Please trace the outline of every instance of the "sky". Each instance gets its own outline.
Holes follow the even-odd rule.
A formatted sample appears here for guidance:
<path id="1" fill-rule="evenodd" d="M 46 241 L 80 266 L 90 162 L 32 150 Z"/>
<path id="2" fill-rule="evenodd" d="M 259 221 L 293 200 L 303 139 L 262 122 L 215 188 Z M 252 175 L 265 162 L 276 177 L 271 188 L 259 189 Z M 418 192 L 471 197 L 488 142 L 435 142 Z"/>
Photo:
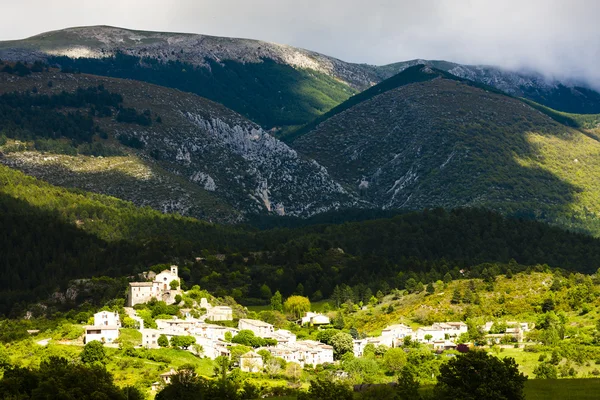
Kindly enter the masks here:
<path id="1" fill-rule="evenodd" d="M 320 52 L 347 61 L 379 65 L 416 58 L 449 60 L 461 63 L 495 65 L 510 69 L 531 69 L 551 77 L 581 79 L 600 88 L 600 15 L 600 1 L 596 0 L 297 0 L 49 0 L 1 0 L 0 40 L 25 38 L 46 31 L 84 25 L 110 25 L 133 29 L 182 32 L 257 39 L 287 44 Z"/>

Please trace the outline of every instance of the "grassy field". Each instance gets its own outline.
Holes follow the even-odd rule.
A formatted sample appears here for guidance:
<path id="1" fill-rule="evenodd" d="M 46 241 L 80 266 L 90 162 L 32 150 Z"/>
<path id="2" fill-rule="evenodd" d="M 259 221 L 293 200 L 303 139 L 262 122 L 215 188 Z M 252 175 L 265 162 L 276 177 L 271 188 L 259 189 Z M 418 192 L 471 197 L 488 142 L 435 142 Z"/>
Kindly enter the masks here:
<path id="1" fill-rule="evenodd" d="M 526 399 L 529 400 L 590 400 L 600 398 L 600 379 L 563 379 L 559 380 L 527 380 L 525 387 Z"/>

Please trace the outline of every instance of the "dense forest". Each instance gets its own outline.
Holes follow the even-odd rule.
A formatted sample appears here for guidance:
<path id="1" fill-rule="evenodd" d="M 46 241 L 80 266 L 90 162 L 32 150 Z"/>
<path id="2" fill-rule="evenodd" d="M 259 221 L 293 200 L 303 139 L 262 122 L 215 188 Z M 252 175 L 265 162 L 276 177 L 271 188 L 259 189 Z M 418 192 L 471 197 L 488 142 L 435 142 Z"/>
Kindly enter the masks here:
<path id="1" fill-rule="evenodd" d="M 272 292 L 279 290 L 285 295 L 300 293 L 316 298 L 331 296 L 338 285 L 361 286 L 373 291 L 406 286 L 410 279 L 424 284 L 441 279 L 448 273 L 453 278 L 504 273 L 511 267 L 514 273 L 539 263 L 574 271 L 594 272 L 600 263 L 600 240 L 584 235 L 564 231 L 538 222 L 506 218 L 492 212 L 475 209 L 460 209 L 449 212 L 439 209 L 390 216 L 368 211 L 343 211 L 305 221 L 289 219 L 286 226 L 261 230 L 247 225 L 234 227 L 218 226 L 180 217 L 164 215 L 149 209 L 140 209 L 116 199 L 53 187 L 2 166 L 0 185 L 4 193 L 0 197 L 0 249 L 1 287 L 0 313 L 19 313 L 27 303 L 50 297 L 54 291 L 65 288 L 72 279 L 104 275 L 115 277 L 129 276 L 161 263 L 178 263 L 186 288 L 196 284 L 221 296 L 231 295 L 240 301 L 262 298 L 261 288 L 266 284 Z M 264 229 L 272 223 L 263 220 Z"/>
<path id="2" fill-rule="evenodd" d="M 228 60 L 218 62 L 207 60 L 207 67 L 198 67 L 185 62 L 161 60 L 147 57 L 143 58 L 118 53 L 114 56 L 98 59 L 58 57 L 49 57 L 48 62 L 53 65 L 57 65 L 67 72 L 83 72 L 98 75 L 139 80 L 191 92 L 220 103 L 267 128 L 278 126 L 300 125 L 308 122 L 339 104 L 354 94 L 354 90 L 324 74 L 313 71 L 296 70 L 292 67 L 266 59 L 261 63 L 239 63 Z"/>
<path id="3" fill-rule="evenodd" d="M 115 116 L 116 121 L 122 123 L 130 123 L 147 126 L 152 124 L 152 114 L 150 110 L 139 111 L 133 108 L 123 108 L 123 98 L 120 94 L 111 92 L 105 89 L 102 84 L 96 87 L 78 88 L 73 94 L 63 91 L 52 95 L 38 94 L 38 90 L 34 87 L 31 91 L 7 93 L 0 95 L 0 131 L 2 136 L 20 140 L 49 139 L 70 139 L 72 149 L 83 143 L 91 143 L 93 138 L 97 133 L 101 137 L 107 137 L 100 130 L 94 119 Z M 39 63 L 28 65 L 17 63 L 13 66 L 6 64 L 1 72 L 23 76 L 34 72 L 38 72 L 47 67 Z M 123 144 L 133 147 L 139 147 L 139 143 L 131 143 L 130 138 L 119 138 Z M 51 87 L 53 82 L 49 80 L 46 84 Z"/>

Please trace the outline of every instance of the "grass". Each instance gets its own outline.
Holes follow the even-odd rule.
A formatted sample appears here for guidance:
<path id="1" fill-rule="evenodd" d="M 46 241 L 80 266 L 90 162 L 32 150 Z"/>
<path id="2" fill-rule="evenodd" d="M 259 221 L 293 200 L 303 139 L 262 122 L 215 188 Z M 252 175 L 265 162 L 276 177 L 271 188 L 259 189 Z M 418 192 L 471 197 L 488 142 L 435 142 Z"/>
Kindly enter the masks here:
<path id="1" fill-rule="evenodd" d="M 562 379 L 560 380 L 527 380 L 525 387 L 526 400 L 594 400 L 599 398 L 600 388 L 600 379 Z"/>

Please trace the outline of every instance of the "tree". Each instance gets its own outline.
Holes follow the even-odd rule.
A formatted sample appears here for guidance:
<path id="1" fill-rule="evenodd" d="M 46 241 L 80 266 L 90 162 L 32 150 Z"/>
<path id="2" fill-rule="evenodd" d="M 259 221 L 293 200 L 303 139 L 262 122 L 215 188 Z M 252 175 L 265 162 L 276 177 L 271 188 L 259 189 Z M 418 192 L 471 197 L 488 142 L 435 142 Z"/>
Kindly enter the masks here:
<path id="1" fill-rule="evenodd" d="M 343 355 L 349 352 L 352 353 L 353 351 L 353 339 L 349 334 L 342 332 L 335 334 L 331 339 L 330 342 L 334 349 L 334 356 L 337 360 Z"/>
<path id="2" fill-rule="evenodd" d="M 406 364 L 407 358 L 405 351 L 401 348 L 391 348 L 384 354 L 383 359 L 383 364 L 387 370 L 391 372 L 396 373 L 400 372 Z"/>
<path id="3" fill-rule="evenodd" d="M 289 362 L 286 367 L 285 374 L 289 377 L 296 381 L 299 379 L 302 373 L 302 367 L 298 364 L 293 362 Z"/>
<path id="4" fill-rule="evenodd" d="M 465 354 L 459 355 L 442 365 L 435 390 L 438 397 L 442 399 L 459 399 L 468 400 L 491 399 L 501 399 L 524 400 L 524 385 L 527 378 L 519 372 L 517 364 L 513 358 L 500 359 L 483 351 L 471 351 Z"/>
<path id="5" fill-rule="evenodd" d="M 537 379 L 558 379 L 558 372 L 557 368 L 553 365 L 548 363 L 543 363 L 538 364 L 533 371 Z"/>
<path id="6" fill-rule="evenodd" d="M 417 286 L 417 283 L 415 279 L 414 278 L 410 278 L 406 281 L 405 286 L 406 290 L 410 293 L 413 293 L 415 290 Z"/>
<path id="7" fill-rule="evenodd" d="M 232 340 L 233 336 L 231 332 L 232 331 L 226 331 L 224 335 L 224 339 L 225 341 L 230 343 Z"/>
<path id="8" fill-rule="evenodd" d="M 352 389 L 347 385 L 341 382 L 332 381 L 321 378 L 317 378 L 311 382 L 310 386 L 307 393 L 300 393 L 298 396 L 298 400 L 351 400 L 354 398 Z"/>
<path id="9" fill-rule="evenodd" d="M 169 345 L 169 340 L 167 336 L 163 334 L 161 334 L 158 338 L 157 340 L 157 344 L 161 347 L 168 347 Z"/>
<path id="10" fill-rule="evenodd" d="M 335 322 L 333 324 L 334 328 L 340 330 L 344 329 L 345 325 L 345 321 L 343 313 L 340 311 L 338 311 L 336 317 L 333 322 Z"/>
<path id="11" fill-rule="evenodd" d="M 446 284 L 451 282 L 452 280 L 452 275 L 448 272 L 444 275 L 443 280 L 443 282 Z"/>
<path id="12" fill-rule="evenodd" d="M 173 279 L 169 284 L 171 290 L 176 290 L 178 289 L 180 284 L 179 280 L 175 279 Z"/>
<path id="13" fill-rule="evenodd" d="M 415 292 L 418 293 L 419 293 L 423 292 L 425 288 L 422 282 L 419 281 L 416 286 L 415 288 Z"/>
<path id="14" fill-rule="evenodd" d="M 420 382 L 418 381 L 414 367 L 410 365 L 404 365 L 401 370 L 399 376 L 398 381 L 397 392 L 399 399 L 404 400 L 419 400 L 422 398 L 419 392 Z"/>
<path id="15" fill-rule="evenodd" d="M 434 337 L 430 334 L 426 334 L 424 337 L 424 339 L 428 342 Z"/>
<path id="16" fill-rule="evenodd" d="M 435 288 L 432 282 L 427 285 L 426 292 L 430 295 L 435 293 Z"/>
<path id="17" fill-rule="evenodd" d="M 173 336 L 171 339 L 171 346 L 175 348 L 178 348 L 186 350 L 192 345 L 196 342 L 196 338 L 193 336 Z"/>
<path id="18" fill-rule="evenodd" d="M 262 299 L 268 300 L 272 298 L 272 294 L 271 290 L 268 285 L 264 284 L 260 287 L 260 295 Z"/>
<path id="19" fill-rule="evenodd" d="M 484 339 L 485 335 L 477 324 L 475 320 L 469 318 L 466 322 L 468 329 L 468 334 L 471 341 L 475 344 L 479 343 L 480 342 Z"/>
<path id="20" fill-rule="evenodd" d="M 322 330 L 318 331 L 316 338 L 319 341 L 326 344 L 331 345 L 331 338 L 342 331 L 335 329 L 324 329 L 326 330 Z"/>
<path id="21" fill-rule="evenodd" d="M 543 300 L 541 308 L 542 310 L 542 312 L 547 313 L 545 312 L 553 311 L 555 308 L 555 303 L 553 299 L 554 298 L 549 297 Z"/>
<path id="22" fill-rule="evenodd" d="M 202 345 L 198 344 L 193 344 L 192 347 L 196 356 L 201 357 L 204 353 L 204 349 Z"/>
<path id="23" fill-rule="evenodd" d="M 302 283 L 298 283 L 298 284 L 294 293 L 295 295 L 302 296 L 304 295 L 304 285 L 303 287 Z"/>
<path id="24" fill-rule="evenodd" d="M 104 347 L 102 343 L 95 340 L 90 342 L 85 345 L 83 350 L 80 355 L 81 360 L 84 364 L 103 363 L 105 362 L 106 356 Z"/>
<path id="25" fill-rule="evenodd" d="M 307 297 L 299 296 L 295 295 L 289 297 L 284 304 L 284 310 L 298 319 L 302 317 L 303 314 L 309 311 L 311 306 L 310 301 Z"/>
<path id="26" fill-rule="evenodd" d="M 274 295 L 271 298 L 271 309 L 276 311 L 283 312 L 282 297 L 281 293 L 277 290 Z"/>
<path id="27" fill-rule="evenodd" d="M 459 288 L 458 287 L 454 289 L 451 301 L 452 304 L 460 304 L 462 300 L 462 295 Z"/>
<path id="28" fill-rule="evenodd" d="M 269 359 L 268 359 L 264 365 L 265 370 L 268 375 L 272 377 L 279 374 L 280 373 L 282 369 L 280 361 L 273 357 Z"/>

